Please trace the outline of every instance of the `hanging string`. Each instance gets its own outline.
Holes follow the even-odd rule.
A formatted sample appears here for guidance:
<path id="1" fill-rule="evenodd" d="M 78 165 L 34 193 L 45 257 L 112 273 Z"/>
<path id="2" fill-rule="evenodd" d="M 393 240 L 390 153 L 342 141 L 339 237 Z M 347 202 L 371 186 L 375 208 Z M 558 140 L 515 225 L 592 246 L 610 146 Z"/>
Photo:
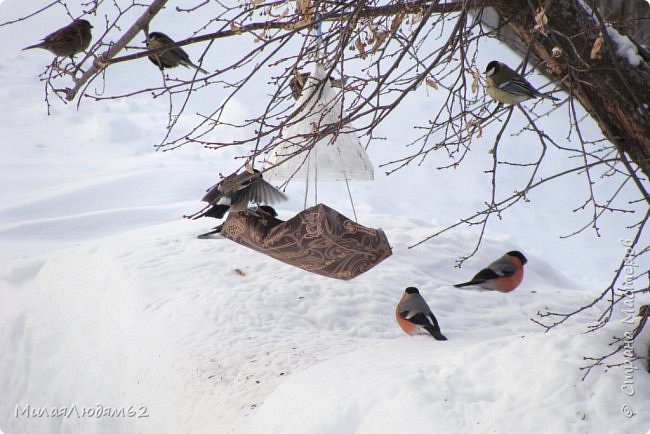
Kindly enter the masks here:
<path id="1" fill-rule="evenodd" d="M 321 46 L 322 38 L 322 17 L 319 11 L 314 14 L 314 30 L 315 34 L 316 52 L 316 56 L 318 57 Z"/>
<path id="2" fill-rule="evenodd" d="M 355 222 L 359 223 L 358 222 L 358 220 L 355 208 L 353 199 L 349 185 L 347 176 L 346 174 L 345 181 L 346 185 L 350 201 L 354 216 Z"/>
<path id="3" fill-rule="evenodd" d="M 317 186 L 318 178 L 318 169 L 317 154 L 312 156 L 312 152 L 316 153 L 314 148 L 308 151 L 307 162 L 307 171 L 304 204 L 304 209 L 306 209 L 308 190 L 308 185 L 310 181 L 310 167 L 313 160 L 314 165 L 314 205 L 318 204 L 318 190 Z M 316 49 L 314 52 L 314 62 L 319 62 L 319 57 L 322 39 L 322 17 L 319 11 L 314 14 L 314 36 L 316 45 Z"/>
<path id="4" fill-rule="evenodd" d="M 309 155 L 306 162 L 307 164 L 307 169 L 305 185 L 305 193 L 304 197 L 303 210 L 306 209 L 309 188 L 309 177 L 311 161 L 309 159 Z"/>
<path id="5" fill-rule="evenodd" d="M 317 162 L 318 162 L 317 148 L 313 149 L 315 160 L 315 165 L 314 172 L 315 176 L 314 181 L 314 201 L 315 201 L 314 205 L 318 204 L 318 166 Z"/>

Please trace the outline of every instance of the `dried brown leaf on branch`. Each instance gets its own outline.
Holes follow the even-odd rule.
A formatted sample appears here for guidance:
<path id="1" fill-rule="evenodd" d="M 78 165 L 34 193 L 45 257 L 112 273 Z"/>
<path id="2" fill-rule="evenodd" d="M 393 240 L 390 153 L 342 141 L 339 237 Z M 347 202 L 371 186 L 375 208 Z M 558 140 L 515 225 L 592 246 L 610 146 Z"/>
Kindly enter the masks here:
<path id="1" fill-rule="evenodd" d="M 370 38 L 367 42 L 368 44 L 372 44 L 370 51 L 371 54 L 375 54 L 380 47 L 381 47 L 389 33 L 384 30 L 378 30 L 372 22 L 368 22 L 368 30 L 371 34 Z"/>
<path id="2" fill-rule="evenodd" d="M 404 18 L 405 14 L 401 12 L 397 14 L 396 14 L 392 20 L 390 26 L 390 32 L 393 33 L 399 28 Z"/>
<path id="3" fill-rule="evenodd" d="M 354 45 L 361 59 L 365 59 L 366 57 L 365 44 L 362 42 L 361 37 L 357 37 L 354 42 Z"/>
<path id="4" fill-rule="evenodd" d="M 313 15 L 315 11 L 315 8 L 311 1 L 312 0 L 296 0 L 296 14 L 301 18 L 300 21 L 311 21 Z"/>
<path id="5" fill-rule="evenodd" d="M 232 31 L 236 34 L 241 34 L 242 32 L 241 27 L 240 27 L 235 23 L 231 21 L 229 24 L 231 31 Z"/>
<path id="6" fill-rule="evenodd" d="M 481 75 L 477 68 L 473 68 L 472 70 L 472 74 L 473 78 L 471 86 L 471 92 L 475 94 L 478 90 L 479 82 L 480 84 Z"/>
<path id="7" fill-rule="evenodd" d="M 548 23 L 548 19 L 545 9 L 540 7 L 536 11 L 535 19 L 535 23 L 534 30 L 540 33 L 545 36 L 548 36 L 546 31 L 546 27 Z"/>
<path id="8" fill-rule="evenodd" d="M 591 49 L 590 54 L 590 58 L 593 60 L 602 58 L 601 57 L 601 51 L 604 40 L 604 38 L 602 32 L 601 32 L 595 41 Z"/>

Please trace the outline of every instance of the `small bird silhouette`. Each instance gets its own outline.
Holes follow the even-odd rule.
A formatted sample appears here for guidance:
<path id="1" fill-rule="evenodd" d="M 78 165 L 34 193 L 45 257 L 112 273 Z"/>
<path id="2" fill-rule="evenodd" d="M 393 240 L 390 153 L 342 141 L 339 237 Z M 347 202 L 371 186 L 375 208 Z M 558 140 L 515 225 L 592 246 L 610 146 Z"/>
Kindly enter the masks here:
<path id="1" fill-rule="evenodd" d="M 150 61 L 162 70 L 166 68 L 173 68 L 180 65 L 194 68 L 207 75 L 208 71 L 196 65 L 190 61 L 189 56 L 183 49 L 177 46 L 173 46 L 176 42 L 162 32 L 150 32 L 146 41 L 148 49 L 153 49 L 168 45 L 172 46 L 171 48 L 153 54 L 148 57 Z"/>
<path id="2" fill-rule="evenodd" d="M 226 212 L 236 212 L 245 210 L 250 202 L 259 203 L 272 203 L 287 200 L 285 195 L 263 179 L 260 171 L 252 169 L 251 165 L 246 165 L 246 170 L 240 173 L 234 173 L 227 176 L 208 190 L 202 200 L 213 206 L 203 214 L 204 215 L 217 218 L 222 218 Z"/>
<path id="3" fill-rule="evenodd" d="M 538 98 L 546 98 L 557 101 L 559 99 L 547 94 L 541 93 L 530 84 L 525 78 L 502 62 L 496 61 L 491 61 L 487 66 L 485 71 L 486 79 L 486 91 L 495 101 L 510 105 L 518 104 L 529 99 Z"/>
<path id="4" fill-rule="evenodd" d="M 23 48 L 25 50 L 36 48 L 40 48 L 48 50 L 56 56 L 63 57 L 71 57 L 78 53 L 87 49 L 92 39 L 91 29 L 94 27 L 85 19 L 77 19 L 68 25 L 48 35 L 39 43 Z"/>
<path id="5" fill-rule="evenodd" d="M 310 76 L 310 73 L 298 73 L 296 70 L 292 78 L 289 83 L 289 87 L 291 91 L 294 100 L 298 100 L 302 94 L 303 88 L 307 80 Z M 330 86 L 343 89 L 344 84 L 344 79 L 336 79 L 329 77 Z"/>
<path id="6" fill-rule="evenodd" d="M 460 288 L 467 286 L 478 286 L 484 289 L 502 292 L 509 292 L 517 288 L 523 279 L 524 274 L 523 267 L 528 261 L 526 257 L 519 251 L 510 251 L 477 273 L 470 281 L 454 285 L 455 287 Z"/>
<path id="7" fill-rule="evenodd" d="M 442 333 L 437 320 L 426 302 L 420 294 L 418 289 L 414 287 L 407 287 L 396 308 L 395 316 L 398 324 L 406 334 L 411 335 L 425 332 L 430 334 L 437 340 L 448 340 Z"/>

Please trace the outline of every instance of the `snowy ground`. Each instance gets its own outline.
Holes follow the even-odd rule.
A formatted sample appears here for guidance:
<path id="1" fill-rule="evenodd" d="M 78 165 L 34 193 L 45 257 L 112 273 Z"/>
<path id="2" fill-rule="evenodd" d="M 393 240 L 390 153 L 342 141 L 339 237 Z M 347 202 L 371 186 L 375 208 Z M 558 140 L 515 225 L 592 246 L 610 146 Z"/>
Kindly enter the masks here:
<path id="1" fill-rule="evenodd" d="M 167 153 L 154 152 L 166 120 L 167 103 L 144 96 L 129 100 L 56 107 L 52 116 L 46 116 L 38 74 L 51 57 L 44 51 L 20 52 L 54 26 L 41 16 L 31 23 L 0 28 L 5 46 L 0 64 L 3 157 L 0 167 L 0 430 L 6 434 L 41 433 L 387 433 L 418 432 L 461 433 L 543 432 L 554 433 L 646 433 L 650 425 L 650 380 L 642 362 L 633 370 L 597 368 L 582 382 L 584 357 L 604 354 L 611 337 L 633 329 L 620 309 L 604 331 L 596 335 L 582 333 L 598 312 L 583 315 L 548 333 L 530 320 L 541 309 L 564 311 L 584 305 L 609 282 L 613 261 L 623 253 L 614 219 L 605 220 L 600 239 L 589 233 L 566 240 L 558 239 L 585 220 L 569 212 L 585 198 L 581 183 L 558 184 L 530 197 L 531 202 L 494 222 L 480 251 L 460 269 L 454 267 L 455 259 L 472 250 L 476 232 L 454 231 L 412 250 L 408 246 L 481 206 L 487 193 L 490 138 L 457 172 L 439 172 L 427 163 L 387 177 L 378 168 L 376 182 L 351 184 L 361 224 L 386 230 L 394 254 L 373 270 L 349 282 L 328 279 L 290 267 L 222 239 L 198 240 L 196 235 L 211 228 L 213 222 L 182 220 L 181 214 L 197 209 L 202 190 L 235 165 L 229 152 L 218 153 L 190 147 Z M 517 248 L 529 257 L 524 284 L 512 294 L 461 291 L 451 287 L 505 252 Z M 392 315 L 404 287 L 417 285 L 437 316 L 448 342 L 403 335 Z M 161 80 L 158 71 L 144 59 L 109 73 L 109 91 Z M 343 185 L 323 185 L 318 195 L 325 202 L 351 216 Z M 37 2 L 5 1 L 0 7 L 0 22 L 21 15 Z M 280 216 L 287 219 L 302 207 L 302 186 L 290 186 L 291 200 L 279 207 Z M 370 147 L 370 156 L 376 164 L 389 160 L 395 142 Z M 27 416 L 54 408 L 72 412 L 63 416 Z M 637 354 L 646 356 L 650 335 L 638 339 Z M 432 101 L 423 91 L 414 110 L 424 110 Z M 124 417 L 95 416 L 109 410 L 127 409 Z M 246 116 L 246 102 L 240 101 L 231 116 Z M 527 152 L 519 147 L 504 145 L 503 152 Z M 400 128 L 400 114 L 386 130 Z M 634 301 L 636 307 L 648 302 L 648 297 Z"/>

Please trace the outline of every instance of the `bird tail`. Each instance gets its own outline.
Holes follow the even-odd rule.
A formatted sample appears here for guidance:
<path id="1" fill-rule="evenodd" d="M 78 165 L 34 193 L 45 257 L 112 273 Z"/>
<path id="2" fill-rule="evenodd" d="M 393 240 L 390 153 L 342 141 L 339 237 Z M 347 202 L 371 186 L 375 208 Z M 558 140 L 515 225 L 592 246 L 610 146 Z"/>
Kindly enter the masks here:
<path id="1" fill-rule="evenodd" d="M 24 48 L 21 50 L 25 50 L 37 48 L 42 48 L 42 43 L 38 43 Z"/>
<path id="2" fill-rule="evenodd" d="M 482 280 L 472 280 L 470 281 L 458 284 L 452 285 L 457 288 L 462 288 L 468 286 L 478 285 L 485 282 Z"/>
<path id="3" fill-rule="evenodd" d="M 230 205 L 222 204 L 217 204 L 215 205 L 214 205 L 204 213 L 203 212 L 202 217 L 210 217 L 219 219 L 223 218 L 225 214 L 229 211 L 230 207 Z"/>
<path id="4" fill-rule="evenodd" d="M 549 93 L 540 93 L 541 97 L 544 98 L 550 99 L 554 101 L 559 101 L 560 99 L 553 96 Z"/>
<path id="5" fill-rule="evenodd" d="M 436 340 L 442 341 L 449 340 L 440 332 L 442 331 L 438 328 L 440 327 L 425 326 L 424 329 L 432 335 Z"/>
<path id="6" fill-rule="evenodd" d="M 216 227 L 212 230 L 208 232 L 201 234 L 196 237 L 199 239 L 209 239 L 214 238 L 213 235 L 220 234 L 223 228 L 223 224 Z"/>
<path id="7" fill-rule="evenodd" d="M 194 68 L 203 73 L 204 74 L 208 75 L 209 73 L 208 71 L 202 68 L 195 64 L 190 62 L 189 65 Z"/>

